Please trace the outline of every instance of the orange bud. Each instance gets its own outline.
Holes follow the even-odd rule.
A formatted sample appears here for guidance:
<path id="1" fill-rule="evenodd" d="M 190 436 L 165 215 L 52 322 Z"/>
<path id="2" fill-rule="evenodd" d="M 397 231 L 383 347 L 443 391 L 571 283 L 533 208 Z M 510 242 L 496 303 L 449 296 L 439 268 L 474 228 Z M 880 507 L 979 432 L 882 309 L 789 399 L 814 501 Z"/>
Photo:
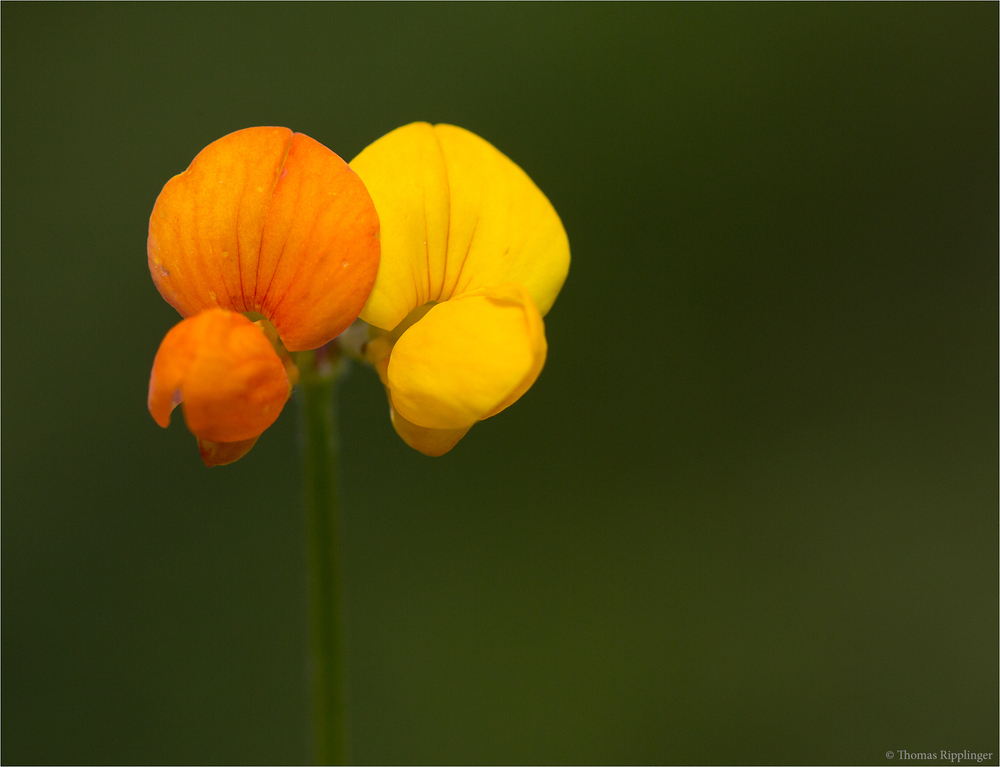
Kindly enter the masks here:
<path id="1" fill-rule="evenodd" d="M 201 440 L 219 443 L 230 443 L 254 440 L 276 420 L 289 396 L 289 384 L 283 363 L 269 340 L 260 328 L 242 315 L 221 309 L 210 309 L 182 321 L 169 331 L 161 344 L 154 361 L 149 387 L 148 406 L 150 413 L 160 426 L 167 427 L 174 407 L 183 401 L 185 419 L 189 430 Z"/>

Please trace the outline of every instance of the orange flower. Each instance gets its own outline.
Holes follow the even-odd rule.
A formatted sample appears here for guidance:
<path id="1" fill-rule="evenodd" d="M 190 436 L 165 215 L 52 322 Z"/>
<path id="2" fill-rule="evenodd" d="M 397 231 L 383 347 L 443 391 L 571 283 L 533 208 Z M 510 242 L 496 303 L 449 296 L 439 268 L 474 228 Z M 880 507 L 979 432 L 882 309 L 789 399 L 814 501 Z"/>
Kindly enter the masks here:
<path id="1" fill-rule="evenodd" d="M 226 464 L 241 458 L 279 414 L 298 375 L 286 351 L 310 350 L 331 341 L 353 322 L 367 300 L 379 266 L 379 220 L 365 186 L 341 158 L 313 139 L 285 128 L 265 127 L 241 130 L 217 140 L 200 152 L 185 172 L 169 180 L 157 199 L 150 221 L 147 250 L 150 271 L 160 294 L 186 318 L 169 332 L 157 352 L 150 381 L 148 406 L 156 422 L 167 427 L 172 409 L 183 401 L 187 427 L 195 434 L 206 466 Z"/>

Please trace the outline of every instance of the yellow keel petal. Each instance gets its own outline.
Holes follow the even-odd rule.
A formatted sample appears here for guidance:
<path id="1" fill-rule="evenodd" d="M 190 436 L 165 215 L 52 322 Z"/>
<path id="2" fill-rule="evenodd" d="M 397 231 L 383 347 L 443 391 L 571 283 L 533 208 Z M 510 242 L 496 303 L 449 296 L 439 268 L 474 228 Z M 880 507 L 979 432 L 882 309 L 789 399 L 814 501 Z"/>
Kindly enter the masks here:
<path id="1" fill-rule="evenodd" d="M 405 331 L 393 347 L 386 374 L 393 406 L 402 417 L 416 426 L 432 429 L 467 429 L 479 420 L 492 416 L 517 400 L 532 384 L 542 369 L 547 351 L 543 323 L 536 307 L 524 287 L 515 282 L 494 289 L 475 291 L 435 306 L 421 319 Z"/>
<path id="2" fill-rule="evenodd" d="M 402 417 L 390 404 L 390 413 L 392 425 L 399 436 L 411 447 L 430 457 L 438 457 L 450 451 L 465 435 L 471 427 L 467 427 L 456 429 L 434 429 L 418 426 Z"/>

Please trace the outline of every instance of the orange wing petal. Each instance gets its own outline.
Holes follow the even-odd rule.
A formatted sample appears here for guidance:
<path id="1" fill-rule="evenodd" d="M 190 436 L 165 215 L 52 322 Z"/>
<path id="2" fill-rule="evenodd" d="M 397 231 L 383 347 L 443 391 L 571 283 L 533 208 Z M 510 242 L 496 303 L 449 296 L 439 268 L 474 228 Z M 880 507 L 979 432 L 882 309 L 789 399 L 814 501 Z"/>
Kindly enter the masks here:
<path id="1" fill-rule="evenodd" d="M 289 386 L 284 365 L 261 329 L 240 314 L 220 309 L 211 309 L 184 320 L 169 331 L 161 344 L 154 361 L 149 388 L 148 407 L 153 418 L 164 428 L 168 425 L 173 408 L 183 401 L 185 419 L 190 431 L 203 440 L 214 442 L 237 442 L 255 438 L 276 420 L 289 396 Z"/>

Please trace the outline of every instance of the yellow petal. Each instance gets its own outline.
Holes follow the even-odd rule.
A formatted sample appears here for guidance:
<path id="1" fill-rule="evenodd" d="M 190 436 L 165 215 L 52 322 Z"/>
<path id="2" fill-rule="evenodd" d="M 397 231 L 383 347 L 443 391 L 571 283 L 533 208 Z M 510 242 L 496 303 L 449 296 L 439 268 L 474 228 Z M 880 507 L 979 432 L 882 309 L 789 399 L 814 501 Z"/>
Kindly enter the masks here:
<path id="1" fill-rule="evenodd" d="M 518 399 L 533 383 L 542 369 L 547 350 L 542 319 L 528 292 L 516 282 L 495 289 L 473 291 L 431 308 L 425 316 L 406 330 L 392 349 L 386 373 L 392 404 L 399 415 L 414 425 L 431 429 L 467 429 L 477 421 L 495 415 Z"/>
<path id="2" fill-rule="evenodd" d="M 560 218 L 547 198 L 522 169 L 484 139 L 464 129 L 449 125 L 435 125 L 434 130 L 441 147 L 447 169 L 451 203 L 446 276 L 444 282 L 444 295 L 452 295 L 514 281 L 526 288 L 541 315 L 545 316 L 553 304 L 567 276 L 570 260 L 568 240 Z"/>
<path id="3" fill-rule="evenodd" d="M 454 447 L 468 431 L 471 426 L 455 429 L 432 429 L 416 425 L 401 416 L 393 406 L 391 394 L 388 387 L 387 369 L 395 338 L 389 333 L 382 333 L 371 339 L 365 347 L 365 356 L 375 368 L 386 390 L 389 401 L 391 423 L 399 436 L 411 447 L 431 457 L 436 457 L 444 454 Z"/>
<path id="4" fill-rule="evenodd" d="M 448 179 L 440 149 L 432 127 L 426 123 L 415 123 L 386 135 L 367 148 L 351 163 L 351 167 L 364 182 L 380 216 L 382 254 L 375 286 L 360 317 L 371 325 L 386 329 L 394 328 L 412 309 L 440 298 L 447 250 L 449 215 Z M 383 210 L 389 215 L 383 219 Z"/>
<path id="5" fill-rule="evenodd" d="M 392 406 L 390 401 L 390 413 L 391 421 L 395 431 L 409 446 L 430 457 L 438 457 L 450 451 L 462 438 L 469 430 L 471 426 L 455 429 L 434 429 L 418 426 L 402 417 Z"/>
<path id="6" fill-rule="evenodd" d="M 363 180 L 373 200 L 381 222 L 381 261 L 375 285 L 360 317 L 371 324 L 388 330 L 396 326 L 409 312 L 429 301 L 441 302 L 468 292 L 516 281 L 525 287 L 543 316 L 549 310 L 565 280 L 570 258 L 568 242 L 562 223 L 548 199 L 517 165 L 482 138 L 456 126 L 413 123 L 392 132 L 371 144 L 350 165 Z"/>

